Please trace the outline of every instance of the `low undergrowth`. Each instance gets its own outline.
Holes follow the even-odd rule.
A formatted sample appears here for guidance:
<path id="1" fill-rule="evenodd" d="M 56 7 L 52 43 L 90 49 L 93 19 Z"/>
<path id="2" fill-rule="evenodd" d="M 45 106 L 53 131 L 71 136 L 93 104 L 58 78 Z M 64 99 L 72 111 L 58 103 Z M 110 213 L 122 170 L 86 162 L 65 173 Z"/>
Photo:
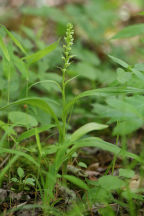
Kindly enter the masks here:
<path id="1" fill-rule="evenodd" d="M 130 65 L 126 62 L 109 54 L 109 58 L 112 63 L 117 65 L 116 78 L 111 84 L 105 87 L 89 89 L 78 94 L 73 94 L 73 87 L 78 77 L 77 75 L 69 77 L 72 69 L 71 64 L 76 59 L 75 55 L 71 54 L 74 41 L 74 32 L 73 25 L 68 23 L 64 40 L 60 40 L 49 45 L 35 52 L 28 52 L 19 41 L 15 35 L 2 26 L 0 30 L 1 66 L 3 74 L 0 78 L 2 87 L 1 98 L 2 98 L 0 112 L 1 117 L 0 124 L 1 131 L 0 148 L 1 166 L 0 181 L 3 196 L 0 197 L 1 215 L 14 215 L 21 211 L 27 211 L 29 215 L 100 215 L 104 216 L 123 215 L 140 215 L 143 205 L 143 148 L 140 155 L 130 152 L 127 145 L 127 141 L 131 134 L 142 128 L 144 120 L 143 116 L 144 112 L 144 105 L 143 101 L 144 65 L 140 64 Z M 86 172 L 89 163 L 84 160 L 83 156 L 90 150 L 94 151 L 96 149 L 103 153 L 103 162 L 107 151 L 112 159 L 106 168 L 95 177 L 90 177 L 90 173 Z M 44 75 L 46 64 L 47 55 L 55 50 L 60 50 L 62 45 L 62 52 L 59 52 L 62 58 L 62 63 L 58 64 L 58 73 L 48 73 Z M 72 123 L 74 122 L 73 113 L 77 115 L 80 108 L 80 103 L 84 104 L 87 111 L 88 121 L 84 124 L 79 123 L 74 128 Z M 114 39 L 141 34 L 141 25 L 126 28 L 116 35 Z M 110 126 L 112 126 L 113 134 L 113 142 L 108 141 L 106 134 L 111 130 Z M 119 159 L 122 166 L 118 166 Z M 40 93 L 47 89 L 44 94 Z M 3 38 L 7 39 L 6 43 Z M 17 79 L 17 83 L 13 82 Z M 92 107 L 91 111 L 88 107 Z M 79 109 L 76 110 L 77 105 Z"/>

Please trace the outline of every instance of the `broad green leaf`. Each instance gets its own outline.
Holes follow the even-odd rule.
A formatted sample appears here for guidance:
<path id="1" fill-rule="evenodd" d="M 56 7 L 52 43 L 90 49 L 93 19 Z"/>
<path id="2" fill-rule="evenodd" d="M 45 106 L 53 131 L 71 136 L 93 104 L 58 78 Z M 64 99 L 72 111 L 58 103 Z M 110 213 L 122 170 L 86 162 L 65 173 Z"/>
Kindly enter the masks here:
<path id="1" fill-rule="evenodd" d="M 9 113 L 8 116 L 9 120 L 16 125 L 21 125 L 27 127 L 34 127 L 38 125 L 38 123 L 34 117 L 26 113 L 18 111 L 13 111 Z"/>
<path id="2" fill-rule="evenodd" d="M 126 38 L 133 37 L 135 36 L 144 34 L 144 24 L 134 24 L 136 25 L 131 25 L 127 27 L 126 27 L 116 34 L 112 39 L 117 39 Z"/>
<path id="3" fill-rule="evenodd" d="M 26 50 L 25 50 L 21 44 L 13 34 L 9 31 L 8 31 L 6 27 L 3 27 L 9 36 L 18 48 L 25 54 L 27 54 Z"/>
<path id="4" fill-rule="evenodd" d="M 124 185 L 125 187 L 125 182 L 122 180 L 118 178 L 120 177 L 108 175 L 106 176 L 101 177 L 98 181 L 99 185 L 106 190 L 111 191 L 121 189 Z"/>
<path id="5" fill-rule="evenodd" d="M 24 170 L 20 167 L 18 167 L 17 172 L 19 177 L 22 178 L 24 177 Z"/>
<path id="6" fill-rule="evenodd" d="M 57 48 L 58 44 L 58 42 L 56 42 L 43 49 L 38 51 L 35 53 L 31 55 L 24 57 L 23 60 L 27 60 L 26 61 L 29 65 L 34 63 L 38 61 L 54 50 Z"/>
<path id="7" fill-rule="evenodd" d="M 96 147 L 101 149 L 107 151 L 111 152 L 115 154 L 119 154 L 121 150 L 118 146 L 115 145 L 105 141 L 97 137 L 90 137 L 88 138 L 84 138 L 75 142 L 73 148 L 72 146 L 71 151 L 74 150 L 79 149 L 77 148 L 88 147 Z"/>
<path id="8" fill-rule="evenodd" d="M 93 183 L 95 183 L 93 187 L 90 187 L 90 188 L 87 193 L 87 194 L 84 195 L 85 201 L 88 200 L 92 202 L 90 203 L 108 203 L 112 201 L 113 199 L 112 193 L 111 193 L 107 191 L 103 188 L 100 186 L 99 186 L 97 181 L 93 181 Z M 96 183 L 96 187 L 95 185 Z"/>
<path id="9" fill-rule="evenodd" d="M 43 100 L 39 98 L 35 97 L 31 98 L 27 98 L 19 100 L 10 104 L 0 108 L 0 110 L 3 110 L 9 107 L 9 106 L 21 104 L 29 104 L 33 106 L 37 107 L 46 112 L 50 114 L 51 116 L 55 121 L 60 131 L 61 129 L 61 128 L 59 124 L 59 121 L 57 117 L 50 106 Z"/>
<path id="10" fill-rule="evenodd" d="M 135 172 L 134 171 L 130 169 L 126 169 L 120 168 L 119 171 L 119 176 L 122 177 L 129 178 L 133 178 L 135 174 Z"/>
<path id="11" fill-rule="evenodd" d="M 75 65 L 72 67 L 72 71 L 76 74 L 78 74 L 80 76 L 88 79 L 94 81 L 97 79 L 97 71 L 95 67 L 85 62 L 79 62 L 79 63 Z"/>
<path id="12" fill-rule="evenodd" d="M 7 48 L 1 36 L 0 37 L 0 47 L 4 55 L 8 62 L 9 60 L 10 62 L 10 56 Z"/>
<path id="13" fill-rule="evenodd" d="M 89 51 L 91 50 L 86 49 L 83 47 L 82 46 L 82 45 L 78 43 L 78 44 L 75 45 L 72 49 L 72 54 L 76 56 L 77 58 L 78 59 L 84 62 L 92 65 L 97 66 L 100 64 L 100 60 L 98 56 L 97 57 L 96 53 Z"/>
<path id="14" fill-rule="evenodd" d="M 108 54 L 109 58 L 111 58 L 112 61 L 120 65 L 125 68 L 128 68 L 129 66 L 127 63 L 120 59 L 110 55 L 109 56 Z"/>
<path id="15" fill-rule="evenodd" d="M 63 179 L 64 178 L 72 183 L 76 185 L 80 188 L 85 189 L 83 190 L 88 190 L 89 189 L 86 183 L 85 183 L 80 179 L 74 176 L 70 175 L 63 175 Z"/>
<path id="16" fill-rule="evenodd" d="M 117 71 L 117 79 L 120 83 L 124 84 L 122 83 L 125 83 L 131 79 L 132 72 L 131 74 L 131 72 L 127 72 L 122 69 L 123 68 L 118 68 Z"/>
<path id="17" fill-rule="evenodd" d="M 90 122 L 92 123 L 88 123 L 76 130 L 71 136 L 71 137 L 70 141 L 73 142 L 74 142 L 86 134 L 92 131 L 96 130 L 100 130 L 104 129 L 108 127 L 107 125 L 99 124 L 100 123 Z"/>
<path id="18" fill-rule="evenodd" d="M 143 120 L 138 117 L 135 119 L 135 118 L 131 120 L 131 118 L 129 121 L 129 119 L 118 123 L 114 129 L 113 131 L 113 135 L 126 135 L 131 133 L 135 131 L 143 126 Z"/>
<path id="19" fill-rule="evenodd" d="M 27 131 L 26 131 L 19 136 L 17 140 L 19 142 L 23 141 L 23 140 L 35 135 L 35 128 L 33 128 L 31 129 Z M 55 127 L 55 125 L 51 124 L 49 125 L 48 125 L 37 128 L 37 132 L 39 133 L 49 130 L 51 128 Z"/>
<path id="20" fill-rule="evenodd" d="M 105 151 L 107 151 L 120 156 L 131 158 L 136 160 L 142 163 L 144 162 L 140 159 L 140 157 L 135 154 L 125 151 L 122 151 L 122 149 L 115 145 L 105 141 L 99 138 L 95 137 L 88 137 L 90 138 L 85 138 L 77 141 L 77 143 L 76 141 L 68 154 L 67 152 L 67 159 L 71 157 L 71 156 L 78 148 L 87 147 L 95 147 L 101 149 Z"/>
<path id="21" fill-rule="evenodd" d="M 138 93 L 144 93 L 144 90 L 142 89 L 130 87 L 123 88 L 121 87 L 109 87 L 107 88 L 102 88 L 91 90 L 85 91 L 80 94 L 73 99 L 68 103 L 67 104 L 65 108 L 65 113 L 69 112 L 71 107 L 80 99 L 84 97 L 91 96 L 103 96 L 119 94 L 127 94 L 131 93 L 129 94 Z"/>

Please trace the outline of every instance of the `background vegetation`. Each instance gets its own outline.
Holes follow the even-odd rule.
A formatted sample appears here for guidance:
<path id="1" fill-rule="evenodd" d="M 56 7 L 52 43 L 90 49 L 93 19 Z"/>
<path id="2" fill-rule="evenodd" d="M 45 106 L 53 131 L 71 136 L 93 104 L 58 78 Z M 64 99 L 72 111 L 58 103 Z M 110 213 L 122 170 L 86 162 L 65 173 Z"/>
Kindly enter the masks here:
<path id="1" fill-rule="evenodd" d="M 113 0 L 41 1 L 20 1 L 8 0 L 0 3 L 0 57 L 0 166 L 0 215 L 67 215 L 71 216 L 88 215 L 113 216 L 121 215 L 140 216 L 144 214 L 143 207 L 144 203 L 143 190 L 144 161 L 143 159 L 144 151 L 143 143 L 144 109 L 144 69 L 143 56 L 144 14 L 143 10 L 144 4 L 143 0 L 131 0 L 127 1 Z"/>

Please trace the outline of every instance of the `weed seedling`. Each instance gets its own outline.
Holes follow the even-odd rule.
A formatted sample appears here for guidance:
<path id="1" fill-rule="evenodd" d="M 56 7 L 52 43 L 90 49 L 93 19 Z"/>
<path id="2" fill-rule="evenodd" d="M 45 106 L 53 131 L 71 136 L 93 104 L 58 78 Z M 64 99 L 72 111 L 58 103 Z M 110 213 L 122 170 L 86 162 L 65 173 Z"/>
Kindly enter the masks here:
<path id="1" fill-rule="evenodd" d="M 33 186 L 34 188 L 35 184 L 35 179 L 33 178 L 27 178 L 25 175 L 24 170 L 20 167 L 18 167 L 17 172 L 17 177 L 15 177 L 11 178 L 11 182 L 13 183 L 13 187 L 15 188 L 11 188 L 15 190 L 16 188 L 18 191 L 29 190 L 30 190 L 30 187 Z"/>

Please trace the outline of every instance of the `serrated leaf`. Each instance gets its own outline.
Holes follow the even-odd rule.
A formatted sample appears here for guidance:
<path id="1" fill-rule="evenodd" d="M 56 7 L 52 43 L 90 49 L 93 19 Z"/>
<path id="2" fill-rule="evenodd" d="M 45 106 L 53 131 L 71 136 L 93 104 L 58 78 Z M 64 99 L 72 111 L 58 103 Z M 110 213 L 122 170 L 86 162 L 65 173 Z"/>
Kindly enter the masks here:
<path id="1" fill-rule="evenodd" d="M 38 125 L 38 123 L 34 117 L 26 113 L 18 111 L 13 111 L 9 113 L 8 116 L 9 120 L 16 125 L 21 125 L 27 127 L 34 127 Z"/>
<path id="2" fill-rule="evenodd" d="M 133 170 L 129 169 L 124 169 L 120 168 L 119 171 L 119 176 L 122 177 L 129 178 L 133 178 L 135 174 L 135 172 Z"/>
<path id="3" fill-rule="evenodd" d="M 18 179 L 14 177 L 15 178 L 11 178 L 11 181 L 15 183 L 18 183 L 20 181 Z"/>
<path id="4" fill-rule="evenodd" d="M 31 178 L 27 178 L 24 180 L 24 184 L 31 185 L 31 186 L 35 186 L 35 179 Z"/>
<path id="5" fill-rule="evenodd" d="M 85 183 L 80 179 L 74 176 L 70 175 L 63 175 L 63 179 L 64 178 L 72 183 L 76 185 L 80 188 L 85 189 L 83 190 L 88 190 L 89 189 L 86 183 Z"/>
<path id="6" fill-rule="evenodd" d="M 132 72 L 140 79 L 144 81 L 144 76 L 141 72 L 134 68 L 133 70 L 132 68 Z"/>
<path id="7" fill-rule="evenodd" d="M 119 94 L 127 94 L 132 93 L 130 94 L 137 93 L 144 93 L 144 90 L 142 89 L 130 87 L 123 88 L 121 87 L 110 87 L 106 88 L 102 88 L 91 90 L 85 91 L 80 94 L 73 99 L 65 106 L 65 110 L 64 111 L 65 113 L 69 112 L 71 107 L 80 99 L 88 96 L 100 96 L 104 95 L 103 96 Z"/>
<path id="8" fill-rule="evenodd" d="M 124 83 L 130 80 L 131 78 L 131 74 L 132 76 L 131 72 L 127 72 L 122 69 L 123 68 L 118 68 L 117 71 L 117 80 L 121 83 L 123 84 Z"/>
<path id="9" fill-rule="evenodd" d="M 111 191 L 121 189 L 124 185 L 125 187 L 125 183 L 124 181 L 120 179 L 116 176 L 106 175 L 108 176 L 104 176 L 99 179 L 98 182 L 101 187 L 107 189 L 105 190 Z"/>
<path id="10" fill-rule="evenodd" d="M 96 130 L 100 130 L 104 129 L 108 127 L 107 125 L 99 124 L 100 123 L 90 122 L 92 123 L 88 123 L 76 130 L 71 136 L 71 137 L 70 141 L 73 142 L 74 142 L 86 134 L 92 131 Z"/>
<path id="11" fill-rule="evenodd" d="M 144 24 L 134 24 L 136 25 L 131 25 L 127 27 L 126 27 L 116 34 L 112 39 L 117 39 L 126 38 L 133 37 L 135 36 L 144 34 Z"/>

